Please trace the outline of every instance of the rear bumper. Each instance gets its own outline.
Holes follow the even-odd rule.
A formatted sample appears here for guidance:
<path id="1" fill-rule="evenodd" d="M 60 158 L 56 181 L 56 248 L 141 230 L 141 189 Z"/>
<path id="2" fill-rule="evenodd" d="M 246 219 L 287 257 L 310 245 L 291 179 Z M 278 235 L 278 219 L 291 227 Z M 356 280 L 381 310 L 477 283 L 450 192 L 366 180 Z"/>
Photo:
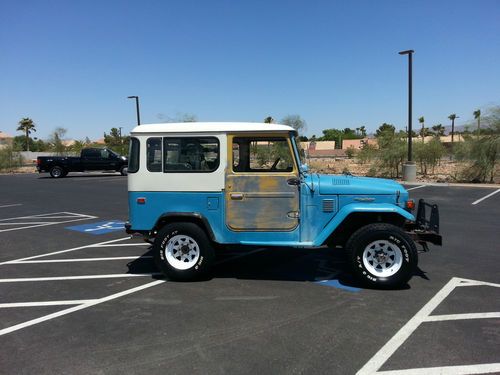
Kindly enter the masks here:
<path id="1" fill-rule="evenodd" d="M 416 220 L 405 225 L 405 229 L 410 236 L 418 243 L 424 245 L 425 249 L 427 242 L 440 246 L 442 245 L 442 237 L 439 233 L 439 210 L 437 204 L 430 204 L 424 201 L 424 199 L 420 199 L 418 206 Z"/>

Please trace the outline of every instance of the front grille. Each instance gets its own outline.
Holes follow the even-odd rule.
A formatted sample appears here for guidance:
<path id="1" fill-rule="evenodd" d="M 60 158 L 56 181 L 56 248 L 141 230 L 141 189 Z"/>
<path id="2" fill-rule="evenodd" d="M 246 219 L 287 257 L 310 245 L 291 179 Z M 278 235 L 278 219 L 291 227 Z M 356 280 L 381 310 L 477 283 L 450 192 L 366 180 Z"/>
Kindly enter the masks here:
<path id="1" fill-rule="evenodd" d="M 324 199 L 323 202 L 323 212 L 333 212 L 335 209 L 335 201 L 332 199 Z"/>

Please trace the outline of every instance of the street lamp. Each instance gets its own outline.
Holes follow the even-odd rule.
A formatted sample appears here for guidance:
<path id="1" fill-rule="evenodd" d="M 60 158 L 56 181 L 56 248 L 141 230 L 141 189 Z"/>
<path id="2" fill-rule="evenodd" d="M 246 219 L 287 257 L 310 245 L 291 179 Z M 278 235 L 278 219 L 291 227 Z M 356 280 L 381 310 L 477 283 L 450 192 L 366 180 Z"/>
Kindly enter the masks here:
<path id="1" fill-rule="evenodd" d="M 412 160 L 412 55 L 414 52 L 414 50 L 399 51 L 399 55 L 408 55 L 408 157 L 407 162 L 403 164 L 403 179 L 406 181 L 416 181 L 416 164 Z"/>
<path id="2" fill-rule="evenodd" d="M 129 99 L 135 99 L 136 103 L 137 120 L 137 124 L 140 125 L 140 119 L 139 102 L 139 97 L 137 96 L 128 96 Z"/>

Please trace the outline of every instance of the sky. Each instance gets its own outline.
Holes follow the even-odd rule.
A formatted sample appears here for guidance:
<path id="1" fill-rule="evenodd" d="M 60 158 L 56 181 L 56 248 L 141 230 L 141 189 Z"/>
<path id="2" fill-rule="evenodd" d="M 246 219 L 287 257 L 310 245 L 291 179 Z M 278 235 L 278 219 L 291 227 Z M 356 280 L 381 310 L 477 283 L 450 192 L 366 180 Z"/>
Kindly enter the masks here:
<path id="1" fill-rule="evenodd" d="M 372 132 L 385 121 L 403 130 L 407 123 L 407 57 L 398 55 L 397 51 L 413 49 L 413 122 L 423 115 L 427 125 L 449 124 L 448 116 L 453 112 L 459 116 L 458 125 L 471 121 L 474 110 L 500 104 L 500 0 L 413 1 L 399 0 L 360 1 L 186 0 L 99 1 L 93 0 L 21 1 L 0 0 L 0 130 L 15 136 L 18 121 L 24 117 L 32 117 L 37 127 L 36 137 L 45 138 L 57 127 L 67 128 L 68 139 L 97 139 L 114 127 L 123 127 L 124 135 L 136 125 L 135 103 L 126 96 L 140 96 L 141 123 L 158 123 L 187 114 L 195 115 L 199 121 L 241 121 L 262 122 L 268 115 L 279 121 L 288 114 L 299 114 L 307 123 L 306 135 L 321 135 L 322 129 L 364 126 Z"/>

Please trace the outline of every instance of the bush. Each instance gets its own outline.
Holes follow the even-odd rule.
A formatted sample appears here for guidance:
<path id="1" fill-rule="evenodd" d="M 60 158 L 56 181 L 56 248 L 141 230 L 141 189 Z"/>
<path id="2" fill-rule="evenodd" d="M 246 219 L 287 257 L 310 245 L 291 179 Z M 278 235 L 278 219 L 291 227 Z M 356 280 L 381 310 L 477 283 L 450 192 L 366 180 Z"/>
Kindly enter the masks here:
<path id="1" fill-rule="evenodd" d="M 438 138 L 433 138 L 429 143 L 424 143 L 418 142 L 414 144 L 413 154 L 415 158 L 415 160 L 419 165 L 421 174 L 427 175 L 429 169 L 432 168 L 432 173 L 434 173 L 435 168 L 444 154 L 446 150 Z"/>
<path id="2" fill-rule="evenodd" d="M 18 152 L 14 151 L 13 147 L 9 145 L 9 146 L 0 149 L 0 171 L 4 171 L 11 172 L 15 169 L 21 167 L 23 163 L 23 158 Z"/>
<path id="3" fill-rule="evenodd" d="M 368 163 L 372 161 L 376 158 L 378 150 L 376 146 L 371 144 L 366 143 L 362 148 L 356 155 L 357 160 L 362 164 Z"/>
<path id="4" fill-rule="evenodd" d="M 461 172 L 460 176 L 463 180 L 473 182 L 493 182 L 498 173 L 498 164 L 500 157 L 500 130 L 496 133 L 483 136 L 479 138 L 471 137 L 467 137 L 462 146 L 455 151 L 456 159 L 468 162 L 468 164 Z"/>
<path id="5" fill-rule="evenodd" d="M 351 146 L 346 149 L 346 154 L 349 159 L 351 159 L 359 152 L 352 146 Z"/>

